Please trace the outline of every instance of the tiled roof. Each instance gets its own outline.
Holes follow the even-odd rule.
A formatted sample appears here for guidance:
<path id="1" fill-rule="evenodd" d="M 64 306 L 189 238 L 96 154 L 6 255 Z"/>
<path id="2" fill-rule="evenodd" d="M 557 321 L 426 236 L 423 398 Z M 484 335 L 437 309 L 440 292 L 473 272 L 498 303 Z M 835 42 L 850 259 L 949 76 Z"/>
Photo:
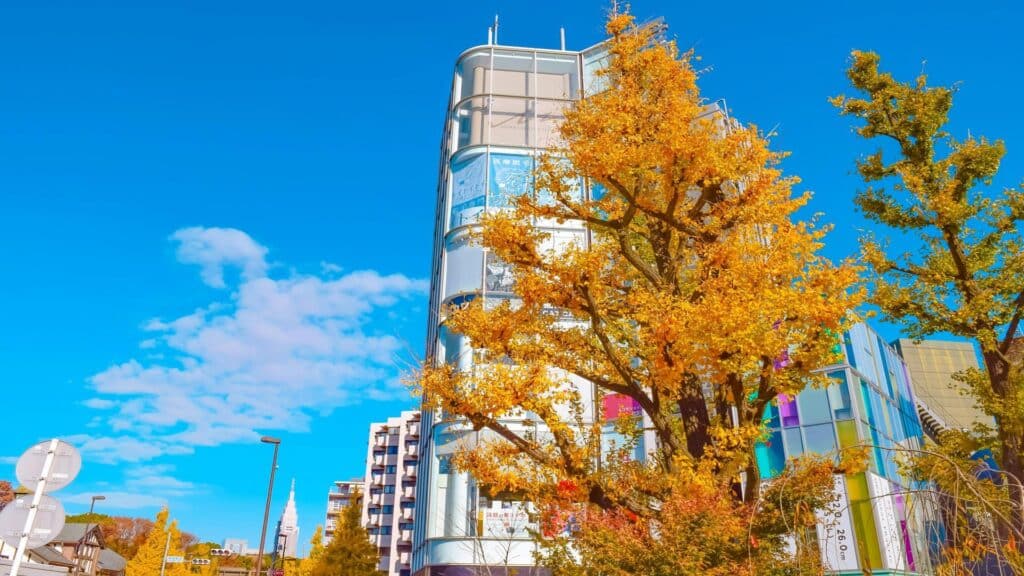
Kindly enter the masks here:
<path id="1" fill-rule="evenodd" d="M 36 556 L 45 564 L 70 567 L 75 565 L 74 563 L 66 558 L 59 552 L 47 546 L 41 546 L 30 551 L 32 555 Z"/>
<path id="2" fill-rule="evenodd" d="M 125 570 L 127 562 L 125 558 L 111 550 L 105 548 L 100 550 L 99 559 L 99 567 L 103 570 L 118 572 Z"/>

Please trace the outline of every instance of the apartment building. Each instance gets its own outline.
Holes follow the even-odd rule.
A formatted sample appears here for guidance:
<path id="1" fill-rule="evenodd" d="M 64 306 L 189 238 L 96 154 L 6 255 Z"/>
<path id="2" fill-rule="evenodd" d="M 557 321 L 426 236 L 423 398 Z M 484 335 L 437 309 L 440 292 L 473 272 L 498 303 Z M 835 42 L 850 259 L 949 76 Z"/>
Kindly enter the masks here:
<path id="1" fill-rule="evenodd" d="M 365 478 L 365 497 L 363 501 L 363 520 L 373 543 L 377 546 L 380 560 L 378 568 L 390 576 L 409 576 L 411 572 L 411 554 L 413 527 L 416 514 L 416 489 L 418 473 L 421 416 L 419 411 L 403 411 L 400 416 L 370 425 Z"/>
<path id="2" fill-rule="evenodd" d="M 327 511 L 324 526 L 324 543 L 328 542 L 332 538 L 342 512 L 352 501 L 356 495 L 366 493 L 364 479 L 360 478 L 346 481 L 335 481 L 328 494 Z"/>

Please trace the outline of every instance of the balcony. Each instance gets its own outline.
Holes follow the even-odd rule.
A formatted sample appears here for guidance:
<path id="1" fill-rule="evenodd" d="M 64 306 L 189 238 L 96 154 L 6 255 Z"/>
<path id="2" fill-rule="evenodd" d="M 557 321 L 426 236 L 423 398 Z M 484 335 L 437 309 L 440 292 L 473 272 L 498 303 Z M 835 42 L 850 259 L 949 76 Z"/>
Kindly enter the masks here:
<path id="1" fill-rule="evenodd" d="M 399 562 L 403 565 L 408 565 L 409 563 L 410 557 L 410 553 L 408 552 L 401 552 L 399 555 Z"/>
<path id="2" fill-rule="evenodd" d="M 382 474 L 373 474 L 372 477 L 372 484 L 378 486 L 380 486 L 384 484 L 384 475 Z"/>
<path id="3" fill-rule="evenodd" d="M 385 463 L 385 456 L 382 452 L 374 455 L 372 463 L 374 467 L 383 467 Z"/>
<path id="4" fill-rule="evenodd" d="M 404 466 L 404 473 L 407 477 L 414 478 L 417 476 L 417 466 Z"/>
<path id="5" fill-rule="evenodd" d="M 406 445 L 406 454 L 412 456 L 416 456 L 418 453 L 418 444 L 411 443 Z"/>
<path id="6" fill-rule="evenodd" d="M 403 486 L 401 493 L 401 497 L 405 499 L 411 499 L 415 498 L 415 486 Z"/>
<path id="7" fill-rule="evenodd" d="M 374 504 L 381 504 L 383 497 L 382 499 L 382 494 L 376 493 L 370 495 L 370 502 Z"/>
<path id="8" fill-rule="evenodd" d="M 413 422 L 408 425 L 407 430 L 407 435 L 410 437 L 418 437 L 420 432 L 420 422 Z"/>
<path id="9" fill-rule="evenodd" d="M 402 508 L 401 511 L 401 516 L 402 520 L 412 520 L 414 517 L 414 508 Z"/>
<path id="10" fill-rule="evenodd" d="M 377 447 L 384 447 L 387 443 L 387 439 L 386 435 L 375 435 L 374 445 Z"/>
<path id="11" fill-rule="evenodd" d="M 402 530 L 400 534 L 400 542 L 402 543 L 411 544 L 412 540 L 412 530 Z"/>

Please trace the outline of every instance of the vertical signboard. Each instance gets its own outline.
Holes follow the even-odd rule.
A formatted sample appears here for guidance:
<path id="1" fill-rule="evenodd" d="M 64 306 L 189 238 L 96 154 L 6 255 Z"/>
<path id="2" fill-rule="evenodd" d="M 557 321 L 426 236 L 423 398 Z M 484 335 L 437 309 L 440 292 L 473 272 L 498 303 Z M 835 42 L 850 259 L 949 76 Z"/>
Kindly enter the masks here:
<path id="1" fill-rule="evenodd" d="M 485 199 L 486 167 L 486 154 L 480 154 L 467 161 L 454 164 L 452 168 L 452 190 L 450 227 L 453 228 L 475 222 L 484 209 Z"/>
<path id="2" fill-rule="evenodd" d="M 491 153 L 491 158 L 488 206 L 494 208 L 503 208 L 512 206 L 512 198 L 533 193 L 533 157 L 525 155 L 501 154 Z"/>
<path id="3" fill-rule="evenodd" d="M 817 529 L 823 563 L 827 570 L 834 571 L 859 570 L 859 564 L 856 551 L 855 534 L 852 524 L 845 475 L 834 475 L 833 499 L 824 509 L 817 512 L 818 518 Z"/>
<path id="4" fill-rule="evenodd" d="M 867 472 L 869 489 L 872 500 L 872 506 L 880 548 L 887 569 L 894 570 L 905 570 L 905 561 L 903 553 L 903 540 L 899 523 L 893 502 L 891 484 L 888 480 L 873 473 Z"/>

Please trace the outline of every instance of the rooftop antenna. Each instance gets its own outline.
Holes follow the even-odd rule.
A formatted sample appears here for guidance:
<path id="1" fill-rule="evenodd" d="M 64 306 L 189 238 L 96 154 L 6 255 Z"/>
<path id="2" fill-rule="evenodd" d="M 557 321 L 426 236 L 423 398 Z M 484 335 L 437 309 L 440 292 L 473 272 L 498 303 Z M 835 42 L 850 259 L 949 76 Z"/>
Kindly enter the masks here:
<path id="1" fill-rule="evenodd" d="M 488 27 L 487 32 L 487 44 L 491 46 L 494 42 L 493 41 L 493 27 Z"/>
<path id="2" fill-rule="evenodd" d="M 495 15 L 493 29 L 493 36 L 494 44 L 497 45 L 498 43 L 498 36 L 499 18 L 497 12 Z"/>
<path id="3" fill-rule="evenodd" d="M 560 27 L 560 48 L 563 52 L 564 51 L 566 50 L 566 46 L 565 29 L 564 27 Z"/>

